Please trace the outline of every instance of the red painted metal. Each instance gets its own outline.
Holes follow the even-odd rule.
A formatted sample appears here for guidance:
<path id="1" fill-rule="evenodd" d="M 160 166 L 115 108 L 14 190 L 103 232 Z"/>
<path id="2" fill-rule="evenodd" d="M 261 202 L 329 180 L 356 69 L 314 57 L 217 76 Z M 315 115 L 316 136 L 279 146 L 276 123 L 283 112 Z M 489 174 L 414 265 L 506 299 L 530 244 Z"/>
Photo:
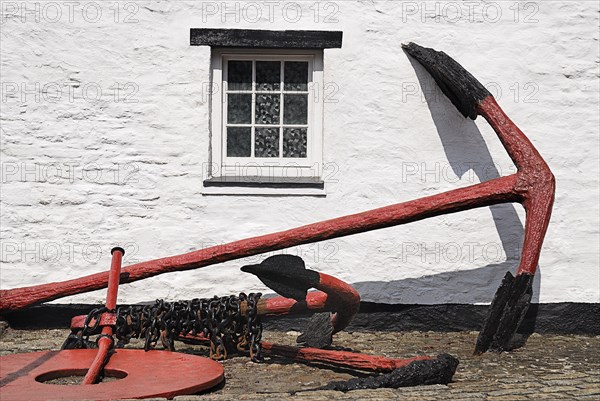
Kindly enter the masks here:
<path id="1" fill-rule="evenodd" d="M 513 189 L 519 180 L 515 175 L 495 179 L 490 181 L 423 198 L 352 215 L 341 217 L 288 230 L 203 249 L 176 256 L 139 263 L 122 268 L 121 283 L 129 283 L 164 273 L 188 270 L 308 243 L 315 242 L 408 223 L 439 215 L 507 202 L 518 202 L 521 198 Z M 0 313 L 21 309 L 38 303 L 84 292 L 106 288 L 108 277 L 108 273 L 98 273 L 76 279 L 60 282 L 0 291 Z"/>
<path id="2" fill-rule="evenodd" d="M 258 313 L 262 315 L 279 315 L 293 313 L 300 313 L 308 311 L 317 312 L 329 311 L 335 313 L 332 318 L 335 333 L 340 331 L 347 326 L 358 311 L 360 304 L 360 296 L 356 290 L 348 284 L 332 276 L 323 273 L 319 273 L 319 284 L 315 287 L 321 291 L 309 292 L 304 302 L 300 302 L 284 297 L 277 297 L 261 300 L 258 302 Z"/>
<path id="3" fill-rule="evenodd" d="M 324 363 L 347 368 L 371 371 L 376 372 L 390 372 L 398 368 L 406 366 L 412 362 L 420 360 L 431 360 L 436 358 L 428 356 L 420 356 L 404 359 L 390 358 L 379 356 L 368 355 L 363 353 L 305 347 L 297 347 L 278 344 L 262 341 L 261 343 L 263 355 L 268 356 L 278 356 L 287 358 L 294 361 L 307 363 L 316 362 Z M 210 341 L 201 334 L 195 335 L 191 335 L 182 336 L 181 339 L 204 344 L 208 344 Z"/>
<path id="4" fill-rule="evenodd" d="M 96 383 L 100 376 L 105 365 L 108 361 L 109 353 L 114 343 L 113 336 L 113 329 L 111 325 L 104 325 L 102 329 L 98 342 L 98 351 L 96 356 L 84 378 L 82 384 L 85 385 Z M 109 314 L 113 315 L 116 321 L 116 312 L 117 298 L 122 259 L 124 252 L 123 248 L 114 248 L 112 251 L 112 258 L 106 301 L 106 308 L 110 311 Z"/>
<path id="5" fill-rule="evenodd" d="M 120 378 L 119 380 L 89 385 L 59 385 L 42 383 L 48 380 L 75 375 L 79 376 L 85 373 L 96 355 L 96 350 L 85 349 L 15 354 L 0 357 L 0 396 L 1 400 L 22 401 L 67 400 L 107 400 L 162 397 L 171 398 L 180 395 L 193 394 L 213 387 L 224 379 L 224 370 L 220 364 L 207 358 L 192 355 L 153 350 L 148 352 L 133 350 L 117 349 L 105 367 L 106 375 Z"/>
<path id="6" fill-rule="evenodd" d="M 105 307 L 110 311 L 101 315 L 100 322 L 103 326 L 98 341 L 98 349 L 69 350 L 8 355 L 0 358 L 0 379 L 1 395 L 3 399 L 18 400 L 78 400 L 82 399 L 105 400 L 137 398 L 162 397 L 172 398 L 177 395 L 189 394 L 210 388 L 222 381 L 224 377 L 223 369 L 220 364 L 206 358 L 161 351 L 144 352 L 137 350 L 113 350 L 113 326 L 116 321 L 116 308 L 122 258 L 125 251 L 121 248 L 113 248 L 112 259 Z M 44 383 L 53 379 L 71 376 L 79 376 L 85 373 L 80 386 L 63 386 Z M 104 383 L 97 383 L 101 373 L 108 377 L 116 377 L 120 380 Z M 82 328 L 86 320 L 78 320 Z"/>
<path id="7" fill-rule="evenodd" d="M 99 326 L 111 325 L 112 326 L 116 325 L 117 316 L 113 313 L 103 313 L 100 318 Z M 81 316 L 76 316 L 72 318 L 71 323 L 71 328 L 84 328 L 85 321 L 88 315 L 79 315 Z M 91 328 L 92 327 L 96 326 L 96 320 L 92 318 L 88 324 Z"/>
<path id="8" fill-rule="evenodd" d="M 280 356 L 303 362 L 320 362 L 348 368 L 365 370 L 377 372 L 389 372 L 402 367 L 406 366 L 412 362 L 419 360 L 429 360 L 436 359 L 428 356 L 421 356 L 405 359 L 400 359 L 388 358 L 380 356 L 373 356 L 360 353 L 332 350 L 328 350 L 306 347 L 304 348 L 275 344 L 267 342 L 261 342 L 264 355 L 269 355 Z"/>
<path id="9" fill-rule="evenodd" d="M 273 316 L 289 314 L 302 313 L 307 311 L 314 312 L 324 312 L 327 308 L 327 293 L 319 291 L 308 292 L 305 302 L 299 302 L 291 298 L 277 297 L 262 299 L 258 302 L 258 313 L 261 315 Z"/>
<path id="10" fill-rule="evenodd" d="M 548 227 L 554 201 L 555 187 L 555 178 L 547 164 L 536 149 L 525 135 L 510 119 L 500 107 L 492 96 L 488 96 L 479 104 L 478 113 L 485 118 L 498 135 L 506 150 L 518 169 L 518 172 L 514 175 L 517 179 L 512 191 L 519 196 L 519 202 L 523 204 L 526 211 L 526 217 L 525 232 L 520 263 L 516 274 L 535 274 L 538 263 L 543 241 Z"/>
<path id="11" fill-rule="evenodd" d="M 328 294 L 327 305 L 331 305 L 332 311 L 335 311 L 332 321 L 334 329 L 333 333 L 339 332 L 347 326 L 358 312 L 360 304 L 360 295 L 352 286 L 334 277 L 324 273 L 320 273 L 320 281 L 317 288 Z"/>

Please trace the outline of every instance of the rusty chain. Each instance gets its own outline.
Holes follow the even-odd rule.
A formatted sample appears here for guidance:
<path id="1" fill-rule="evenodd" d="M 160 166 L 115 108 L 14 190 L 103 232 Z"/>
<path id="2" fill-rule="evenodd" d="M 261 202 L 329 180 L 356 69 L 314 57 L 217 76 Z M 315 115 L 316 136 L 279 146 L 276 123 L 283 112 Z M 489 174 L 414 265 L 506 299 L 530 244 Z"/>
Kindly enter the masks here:
<path id="1" fill-rule="evenodd" d="M 122 347 L 127 344 L 134 338 L 140 338 L 145 340 L 144 348 L 146 351 L 155 347 L 159 340 L 166 349 L 175 351 L 174 341 L 179 337 L 202 334 L 210 343 L 210 358 L 217 360 L 226 359 L 231 351 L 236 350 L 242 352 L 248 351 L 253 361 L 261 361 L 261 351 L 262 323 L 257 311 L 257 305 L 262 293 L 241 294 L 236 295 L 171 302 L 158 300 L 152 305 L 141 305 L 121 307 L 117 308 L 117 317 L 115 335 L 118 341 L 117 346 Z M 93 348 L 96 344 L 88 339 L 90 335 L 98 331 L 98 323 L 103 310 L 99 307 L 88 314 L 83 330 L 71 334 L 63 345 L 63 349 L 84 348 Z M 89 325 L 94 320 L 94 326 Z"/>
<path id="2" fill-rule="evenodd" d="M 88 340 L 90 336 L 98 332 L 100 320 L 102 313 L 110 311 L 105 307 L 100 307 L 92 310 L 87 316 L 84 323 L 84 327 L 76 332 L 70 334 L 64 342 L 61 349 L 89 349 L 98 348 L 97 342 Z M 93 319 L 94 324 L 89 326 Z"/>

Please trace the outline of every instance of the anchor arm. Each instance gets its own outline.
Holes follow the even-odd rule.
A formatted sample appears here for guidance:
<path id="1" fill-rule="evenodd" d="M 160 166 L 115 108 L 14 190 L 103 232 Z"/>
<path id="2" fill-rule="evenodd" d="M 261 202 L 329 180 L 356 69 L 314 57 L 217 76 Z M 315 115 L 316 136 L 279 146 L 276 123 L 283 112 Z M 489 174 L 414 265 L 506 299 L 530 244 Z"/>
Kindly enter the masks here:
<path id="1" fill-rule="evenodd" d="M 555 178 L 548 166 L 537 150 L 525 135 L 506 114 L 483 85 L 458 63 L 446 54 L 430 48 L 425 48 L 413 43 L 402 45 L 407 53 L 416 59 L 432 76 L 441 89 L 463 115 L 474 120 L 479 115 L 483 116 L 494 130 L 509 155 L 517 167 L 515 186 L 511 190 L 523 205 L 526 211 L 525 231 L 520 263 L 514 279 L 509 272 L 493 299 L 489 314 L 477 342 L 475 353 L 482 353 L 489 349 L 500 351 L 510 349 L 512 339 L 524 317 L 531 299 L 533 277 L 537 268 L 544 238 L 548 227 L 555 195 Z"/>
<path id="2" fill-rule="evenodd" d="M 514 192 L 516 177 L 512 175 L 422 198 L 351 215 L 345 216 L 279 232 L 241 240 L 222 245 L 206 248 L 180 255 L 138 263 L 122 269 L 120 280 L 122 284 L 133 282 L 165 273 L 189 270 L 291 247 L 409 223 L 445 214 L 468 210 L 480 207 L 509 202 L 514 202 L 520 199 Z M 105 288 L 108 281 L 108 273 L 104 272 L 65 281 L 0 291 L 0 313 L 10 312 L 59 298 Z"/>

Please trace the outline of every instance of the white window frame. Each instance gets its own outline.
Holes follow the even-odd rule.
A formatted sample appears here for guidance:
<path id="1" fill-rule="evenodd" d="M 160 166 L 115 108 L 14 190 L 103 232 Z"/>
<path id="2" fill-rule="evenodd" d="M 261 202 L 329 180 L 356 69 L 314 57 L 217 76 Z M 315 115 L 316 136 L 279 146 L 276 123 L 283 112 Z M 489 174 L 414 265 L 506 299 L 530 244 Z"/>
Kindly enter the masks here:
<path id="1" fill-rule="evenodd" d="M 258 183 L 290 178 L 320 180 L 322 171 L 323 134 L 323 50 L 265 49 L 211 49 L 211 71 L 212 87 L 210 103 L 211 128 L 210 133 L 210 155 L 208 179 L 226 179 L 234 184 L 237 177 L 242 181 L 245 177 L 253 179 Z M 254 143 L 252 143 L 251 158 L 226 157 L 226 153 L 227 85 L 225 80 L 227 64 L 229 59 L 240 60 L 256 60 L 261 61 L 276 60 L 309 61 L 308 110 L 308 131 L 307 158 L 283 158 L 283 154 L 276 158 L 254 158 Z M 252 112 L 254 116 L 254 96 Z M 281 93 L 286 93 L 282 86 Z M 305 93 L 289 91 L 288 93 Z"/>

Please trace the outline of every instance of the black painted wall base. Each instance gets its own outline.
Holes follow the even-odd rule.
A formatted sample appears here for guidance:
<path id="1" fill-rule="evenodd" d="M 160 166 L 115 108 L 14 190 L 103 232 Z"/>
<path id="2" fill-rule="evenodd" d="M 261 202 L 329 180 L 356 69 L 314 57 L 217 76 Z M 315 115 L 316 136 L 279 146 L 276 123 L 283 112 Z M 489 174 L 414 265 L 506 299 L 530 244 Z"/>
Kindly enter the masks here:
<path id="1" fill-rule="evenodd" d="M 346 331 L 364 331 L 368 330 L 391 331 L 480 331 L 488 314 L 489 305 L 450 304 L 434 305 L 394 305 L 362 302 L 360 311 Z M 554 303 L 550 304 L 531 304 L 518 331 L 520 334 L 543 333 L 600 335 L 600 304 L 580 303 Z M 11 327 L 20 329 L 29 328 L 69 328 L 71 317 L 86 314 L 97 305 L 63 304 L 48 304 L 30 308 L 2 316 L 0 318 L 8 321 Z M 310 318 L 294 316 L 264 319 L 265 330 L 292 330 L 303 331 L 307 326 Z"/>

